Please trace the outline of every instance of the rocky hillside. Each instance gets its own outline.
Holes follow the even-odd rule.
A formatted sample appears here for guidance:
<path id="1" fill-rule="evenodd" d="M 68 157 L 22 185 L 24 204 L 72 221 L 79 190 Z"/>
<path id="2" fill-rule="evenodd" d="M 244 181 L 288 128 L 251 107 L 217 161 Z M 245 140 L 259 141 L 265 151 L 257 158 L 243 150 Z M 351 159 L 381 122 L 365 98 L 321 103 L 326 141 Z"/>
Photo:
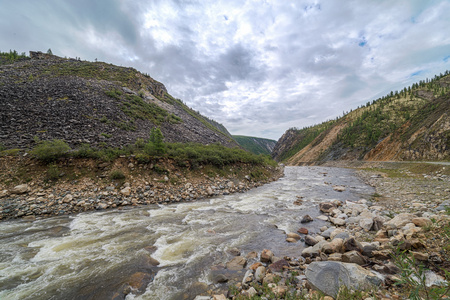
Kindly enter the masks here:
<path id="1" fill-rule="evenodd" d="M 376 161 L 397 160 L 450 160 L 450 76 L 448 71 L 432 79 L 428 79 L 382 97 L 354 110 L 335 120 L 328 121 L 318 125 L 301 129 L 290 129 L 280 138 L 273 152 L 273 157 L 279 161 L 283 161 L 293 165 L 305 163 L 335 160 L 372 160 Z"/>
<path id="2" fill-rule="evenodd" d="M 238 146 L 223 126 L 202 116 L 168 94 L 164 85 L 147 75 L 143 74 L 132 68 L 121 67 L 101 62 L 90 62 L 63 58 L 38 52 L 30 52 L 30 58 L 12 59 L 10 64 L 7 59 L 3 59 L 0 71 L 0 147 L 26 149 L 34 146 L 37 140 L 61 139 L 67 142 L 72 148 L 87 143 L 94 147 L 103 147 L 107 146 L 120 147 L 133 143 L 139 138 L 148 139 L 151 128 L 160 127 L 166 142 L 194 142 L 204 144 L 218 143 L 230 147 Z"/>
<path id="3" fill-rule="evenodd" d="M 237 135 L 233 135 L 233 137 L 242 148 L 255 154 L 261 154 L 270 155 L 272 152 L 277 142 L 273 140 L 262 138 L 243 136 Z"/>

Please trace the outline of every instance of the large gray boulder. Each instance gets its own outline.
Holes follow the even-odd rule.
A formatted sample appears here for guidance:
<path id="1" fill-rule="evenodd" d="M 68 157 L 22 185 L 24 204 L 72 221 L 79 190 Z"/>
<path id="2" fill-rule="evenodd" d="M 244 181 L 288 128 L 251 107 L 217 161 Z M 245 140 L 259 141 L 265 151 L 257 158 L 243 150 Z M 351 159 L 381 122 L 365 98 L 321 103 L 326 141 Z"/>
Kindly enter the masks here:
<path id="1" fill-rule="evenodd" d="M 380 285 L 382 281 L 381 279 L 371 272 L 354 263 L 344 263 L 333 261 L 324 261 L 320 262 L 314 262 L 309 265 L 305 273 L 307 279 L 312 286 L 316 289 L 331 297 L 336 297 L 340 287 L 344 285 L 351 289 L 361 289 L 369 288 L 373 285 Z"/>

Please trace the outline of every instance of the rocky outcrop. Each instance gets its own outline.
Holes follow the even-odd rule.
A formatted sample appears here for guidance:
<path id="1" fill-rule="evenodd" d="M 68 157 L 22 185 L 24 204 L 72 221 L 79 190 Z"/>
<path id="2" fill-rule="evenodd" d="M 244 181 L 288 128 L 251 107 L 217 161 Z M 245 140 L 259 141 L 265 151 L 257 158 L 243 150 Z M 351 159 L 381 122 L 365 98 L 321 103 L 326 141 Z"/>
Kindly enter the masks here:
<path id="1" fill-rule="evenodd" d="M 214 126 L 204 117 L 190 109 L 180 101 L 171 97 L 163 84 L 131 68 L 125 68 L 99 62 L 89 62 L 72 59 L 65 59 L 42 53 L 33 53 L 31 59 L 0 66 L 0 102 L 2 106 L 0 113 L 0 140 L 3 147 L 25 149 L 33 147 L 36 139 L 42 140 L 63 139 L 73 148 L 85 143 L 98 147 L 112 146 L 119 147 L 134 143 L 138 138 L 148 139 L 152 127 L 159 126 L 167 142 L 193 142 L 205 144 L 218 143 L 231 147 L 238 146 L 230 136 L 219 130 L 220 126 Z"/>

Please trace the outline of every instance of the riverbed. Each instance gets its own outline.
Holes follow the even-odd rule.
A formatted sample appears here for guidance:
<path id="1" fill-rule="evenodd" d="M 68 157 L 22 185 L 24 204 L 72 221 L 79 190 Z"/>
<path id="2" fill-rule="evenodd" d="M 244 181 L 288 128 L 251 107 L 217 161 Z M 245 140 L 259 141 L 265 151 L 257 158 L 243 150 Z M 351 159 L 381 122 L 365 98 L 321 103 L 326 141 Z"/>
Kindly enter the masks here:
<path id="1" fill-rule="evenodd" d="M 299 256 L 305 245 L 301 242 L 295 243 L 286 243 L 286 233 L 305 227 L 314 235 L 325 222 L 315 218 L 319 215 L 318 204 L 323 201 L 368 199 L 375 191 L 362 182 L 351 169 L 316 167 L 286 167 L 284 177 L 277 181 L 254 189 L 248 192 L 216 197 L 201 201 L 81 213 L 74 215 L 46 218 L 33 221 L 13 220 L 0 223 L 0 299 L 113 299 L 184 299 L 192 299 L 205 286 L 213 287 L 211 266 L 224 264 L 232 258 L 228 250 L 238 248 L 243 256 L 253 251 L 260 253 L 263 249 L 272 249 L 277 256 Z M 315 221 L 301 225 L 301 218 L 308 213 Z M 336 191 L 332 186 L 341 186 L 346 189 L 341 192 Z M 293 204 L 301 198 L 302 205 Z"/>

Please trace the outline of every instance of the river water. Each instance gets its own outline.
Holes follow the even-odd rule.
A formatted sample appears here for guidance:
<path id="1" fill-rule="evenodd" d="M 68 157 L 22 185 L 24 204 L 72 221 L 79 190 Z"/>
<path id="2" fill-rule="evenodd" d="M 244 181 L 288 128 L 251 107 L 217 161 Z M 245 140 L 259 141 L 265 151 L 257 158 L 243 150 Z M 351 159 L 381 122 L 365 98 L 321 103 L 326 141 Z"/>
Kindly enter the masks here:
<path id="1" fill-rule="evenodd" d="M 313 233 L 326 223 L 316 219 L 312 223 L 300 224 L 301 217 L 308 214 L 314 218 L 319 215 L 318 203 L 323 201 L 367 199 L 375 191 L 357 178 L 352 170 L 336 168 L 312 167 L 286 167 L 284 177 L 277 181 L 252 190 L 246 193 L 215 197 L 201 201 L 115 210 L 88 212 L 75 215 L 54 217 L 32 221 L 14 220 L 0 223 L 0 299 L 113 299 L 123 299 L 127 293 L 126 299 L 192 299 L 198 291 L 199 282 L 212 286 L 211 266 L 228 262 L 232 257 L 226 250 L 237 247 L 244 256 L 251 251 L 259 252 L 265 248 L 270 249 L 278 256 L 299 256 L 304 246 L 303 242 L 287 243 L 285 233 L 296 232 L 299 227 L 306 227 Z M 138 283 L 131 286 L 141 291 L 129 290 L 123 294 L 127 284 L 137 279 Z M 346 186 L 345 192 L 334 191 L 332 185 Z M 303 197 L 303 205 L 293 205 L 298 196 Z M 155 266 L 152 259 L 159 261 L 159 266 Z"/>

